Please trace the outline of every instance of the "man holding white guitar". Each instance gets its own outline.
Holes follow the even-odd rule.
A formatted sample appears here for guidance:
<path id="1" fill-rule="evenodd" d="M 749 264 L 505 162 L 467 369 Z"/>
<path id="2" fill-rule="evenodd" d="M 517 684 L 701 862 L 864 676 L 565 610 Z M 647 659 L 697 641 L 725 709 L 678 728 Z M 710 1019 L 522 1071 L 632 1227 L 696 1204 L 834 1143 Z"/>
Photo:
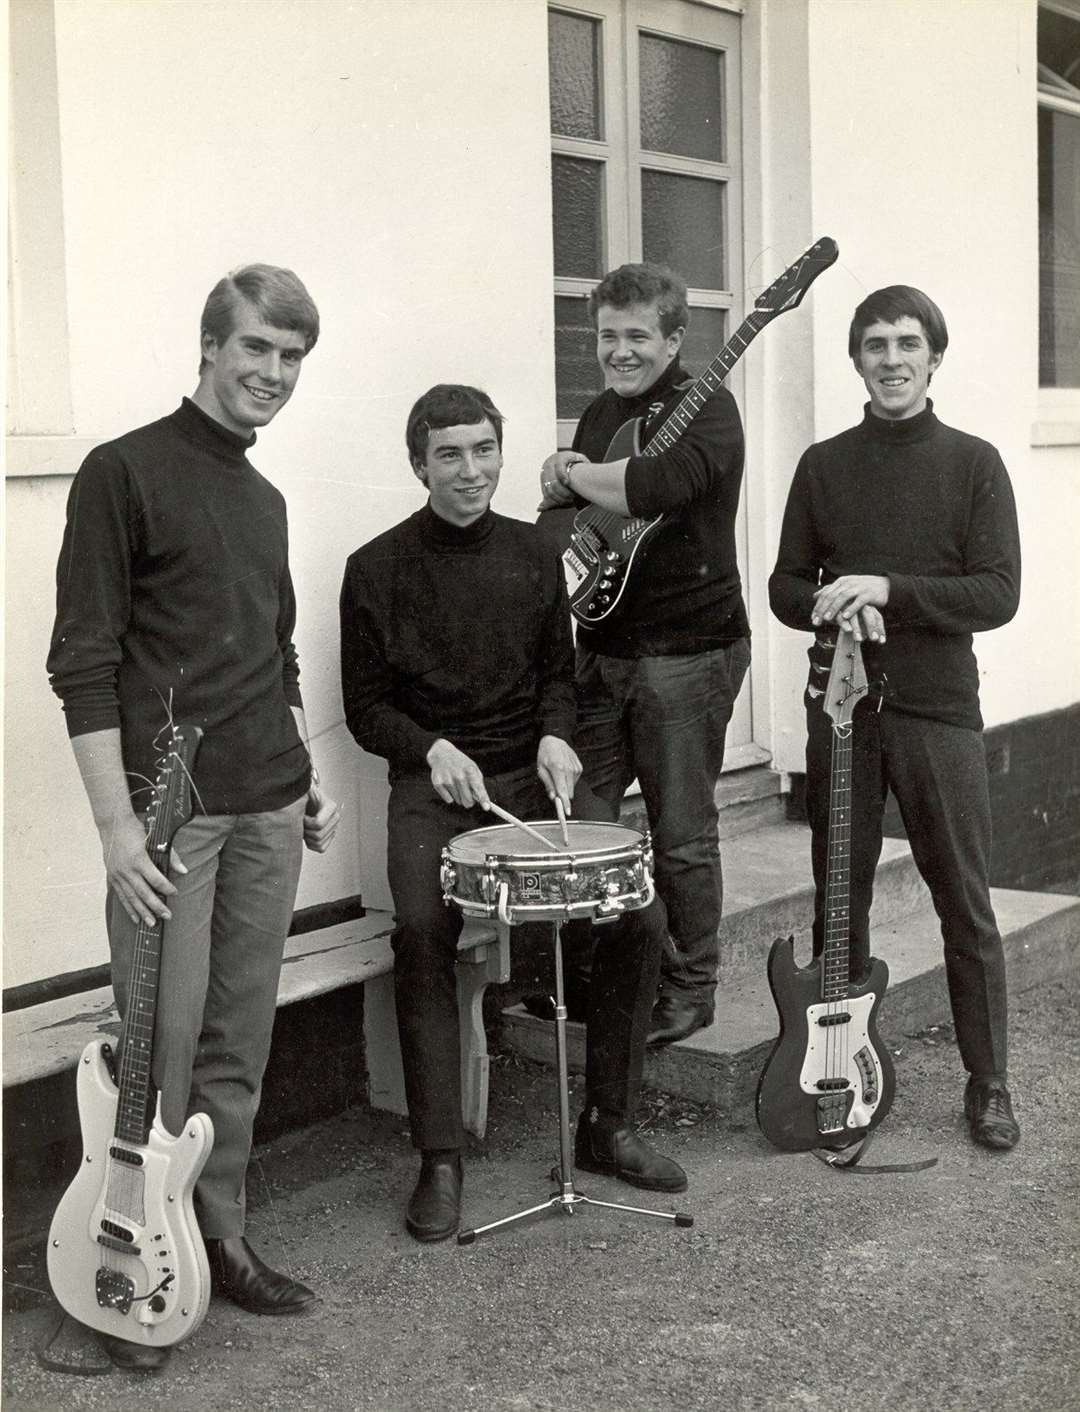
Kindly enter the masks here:
<path id="1" fill-rule="evenodd" d="M 702 391 L 684 425 L 669 428 L 671 411 L 695 394 L 678 358 L 690 317 L 684 281 L 662 265 L 624 265 L 606 275 L 587 300 L 606 390 L 584 410 L 570 450 L 557 451 L 543 463 L 541 511 L 577 505 L 596 507 L 618 522 L 621 539 L 651 519 L 651 537 L 621 578 L 605 571 L 616 550 L 594 554 L 595 539 L 587 532 L 580 559 L 571 547 L 567 567 L 598 559 L 600 576 L 594 600 L 578 611 L 577 666 L 578 715 L 575 742 L 589 784 L 617 819 L 620 801 L 635 776 L 641 784 L 655 851 L 655 884 L 666 909 L 670 945 L 665 947 L 659 993 L 647 1039 L 652 1046 L 672 1043 L 713 1022 L 723 885 L 714 792 L 722 769 L 727 726 L 750 660 L 749 630 L 736 558 L 735 525 L 744 460 L 742 427 L 734 398 L 718 381 Z M 637 431 L 623 445 L 626 424 Z"/>
<path id="2" fill-rule="evenodd" d="M 315 1298 L 304 1285 L 264 1264 L 245 1240 L 244 1180 L 274 1018 L 282 953 L 293 910 L 303 845 L 320 852 L 330 845 L 341 813 L 322 793 L 310 761 L 292 635 L 295 618 L 284 499 L 246 460 L 256 435 L 288 401 L 319 330 L 318 313 L 306 289 L 291 271 L 253 264 L 216 284 L 202 313 L 199 385 L 174 413 L 93 450 L 73 482 L 57 579 L 57 614 L 48 663 L 101 840 L 108 883 L 108 926 L 114 989 L 126 1030 L 118 1067 L 145 1062 L 128 1043 L 131 1016 L 147 1004 L 135 966 L 150 945 L 161 950 L 150 1070 L 159 1098 L 158 1118 L 146 1143 L 102 1133 L 95 1158 L 93 1125 L 79 1100 L 88 1160 L 107 1180 L 89 1229 L 67 1230 L 58 1211 L 50 1275 L 63 1307 L 99 1331 L 112 1362 L 131 1371 L 159 1370 L 177 1339 L 159 1319 L 198 1324 L 209 1297 L 199 1231 L 205 1240 L 213 1288 L 254 1314 L 290 1314 Z M 193 814 L 154 860 L 147 851 L 151 790 L 180 723 L 200 741 L 189 780 Z M 210 1127 L 213 1146 L 178 1200 L 178 1178 L 157 1179 L 170 1144 Z M 161 1247 L 163 1226 L 192 1195 L 199 1228 L 191 1237 L 188 1262 Z M 138 1200 L 123 1202 L 124 1173 L 140 1180 Z M 71 1291 L 63 1282 L 81 1262 L 90 1273 Z M 161 1195 L 162 1224 L 155 1226 L 151 1198 Z M 184 1269 L 195 1271 L 192 1288 L 179 1289 Z M 141 1289 L 149 1269 L 157 1288 Z"/>
<path id="3" fill-rule="evenodd" d="M 989 891 L 991 816 L 973 635 L 1010 621 L 1019 603 L 1020 547 L 1014 499 L 1007 471 L 993 445 L 939 422 L 927 389 L 949 343 L 945 321 L 937 305 L 918 289 L 898 284 L 871 293 L 856 309 L 849 331 L 849 355 L 870 396 L 860 424 L 805 451 L 791 484 L 770 591 L 771 610 L 789 627 L 810 631 L 841 627 L 862 644 L 867 677 L 880 684 L 881 710 L 864 712 L 854 733 L 851 775 L 850 922 L 851 980 L 857 981 L 870 959 L 869 917 L 887 790 L 896 796 L 915 860 L 940 917 L 951 1006 L 962 1060 L 968 1075 L 963 1107 L 972 1140 L 994 1151 L 1010 1150 L 1020 1138 L 1007 1085 L 1007 1004 L 1005 962 Z M 832 730 L 821 701 L 824 680 L 812 657 L 807 696 L 807 801 L 816 888 L 814 951 L 821 954 L 825 928 Z"/>

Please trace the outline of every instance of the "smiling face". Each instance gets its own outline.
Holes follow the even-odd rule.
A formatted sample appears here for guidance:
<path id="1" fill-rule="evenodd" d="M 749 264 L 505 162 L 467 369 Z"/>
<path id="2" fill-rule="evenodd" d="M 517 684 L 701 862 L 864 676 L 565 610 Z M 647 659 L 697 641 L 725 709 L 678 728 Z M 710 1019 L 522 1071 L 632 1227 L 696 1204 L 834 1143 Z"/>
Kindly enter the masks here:
<path id="1" fill-rule="evenodd" d="M 479 518 L 487 509 L 497 486 L 502 465 L 502 457 L 495 430 L 491 422 L 486 419 L 480 422 L 430 430 L 423 460 L 413 464 L 414 473 L 429 490 L 431 508 L 440 518 L 460 527 L 465 527 Z"/>
<path id="2" fill-rule="evenodd" d="M 896 420 L 914 417 L 926 407 L 929 377 L 939 367 L 943 355 L 932 351 L 920 319 L 905 316 L 893 323 L 878 321 L 864 329 L 854 364 L 869 393 L 871 414 L 883 419 Z"/>
<path id="3" fill-rule="evenodd" d="M 250 304 L 242 302 L 236 308 L 234 325 L 228 337 L 220 343 L 210 334 L 203 335 L 201 344 L 204 364 L 193 400 L 207 414 L 233 432 L 248 438 L 256 428 L 267 425 L 291 396 L 299 376 L 307 341 L 303 333 L 266 324 Z"/>
<path id="4" fill-rule="evenodd" d="M 686 331 L 680 327 L 667 336 L 662 332 L 657 303 L 632 304 L 622 308 L 602 304 L 596 311 L 597 334 L 597 358 L 605 379 L 605 386 L 625 398 L 633 398 L 646 392 L 657 380 L 677 355 Z"/>

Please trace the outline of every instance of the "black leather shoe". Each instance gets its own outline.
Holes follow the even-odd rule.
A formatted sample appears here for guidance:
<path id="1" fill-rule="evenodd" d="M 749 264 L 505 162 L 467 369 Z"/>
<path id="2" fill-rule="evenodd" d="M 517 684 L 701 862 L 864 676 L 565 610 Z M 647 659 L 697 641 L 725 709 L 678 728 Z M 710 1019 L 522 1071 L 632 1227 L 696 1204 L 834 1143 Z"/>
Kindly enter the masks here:
<path id="1" fill-rule="evenodd" d="M 315 1300 L 315 1293 L 303 1284 L 268 1267 L 252 1249 L 244 1236 L 222 1239 L 209 1239 L 205 1242 L 210 1264 L 213 1291 L 229 1299 L 248 1312 L 263 1315 L 288 1315 L 300 1312 Z"/>
<path id="2" fill-rule="evenodd" d="M 100 1332 L 98 1336 L 105 1352 L 114 1366 L 125 1371 L 140 1372 L 158 1372 L 167 1365 L 172 1349 L 167 1346 L 157 1347 L 133 1342 Z"/>
<path id="3" fill-rule="evenodd" d="M 1010 1095 L 1004 1079 L 996 1077 L 982 1078 L 971 1077 L 965 1090 L 964 1109 L 973 1141 L 993 1150 L 1003 1151 L 1012 1149 L 1019 1140 L 1021 1131 L 1012 1112 Z"/>
<path id="4" fill-rule="evenodd" d="M 694 1032 L 711 1024 L 714 1017 L 714 1008 L 709 1002 L 696 1000 L 691 996 L 673 992 L 663 992 L 654 1008 L 646 1041 L 647 1046 L 655 1047 L 672 1043 L 686 1038 Z"/>
<path id="5" fill-rule="evenodd" d="M 613 1128 L 600 1122 L 590 1122 L 588 1111 L 579 1118 L 575 1141 L 575 1165 L 582 1170 L 616 1177 L 632 1185 L 646 1190 L 680 1192 L 686 1189 L 688 1184 L 686 1174 L 678 1164 L 656 1152 L 644 1142 L 629 1125 Z"/>
<path id="6" fill-rule="evenodd" d="M 407 1231 L 420 1242 L 433 1242 L 447 1238 L 455 1233 L 459 1227 L 463 1171 L 461 1155 L 449 1157 L 425 1153 L 422 1157 L 420 1175 L 407 1206 L 405 1222 Z"/>

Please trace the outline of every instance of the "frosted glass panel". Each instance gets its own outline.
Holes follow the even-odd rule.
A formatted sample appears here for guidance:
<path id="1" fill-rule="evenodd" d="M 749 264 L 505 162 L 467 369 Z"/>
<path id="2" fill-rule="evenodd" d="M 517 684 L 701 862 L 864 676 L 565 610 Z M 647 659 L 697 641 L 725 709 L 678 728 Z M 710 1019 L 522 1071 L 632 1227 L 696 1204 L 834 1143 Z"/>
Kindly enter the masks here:
<path id="1" fill-rule="evenodd" d="M 601 136 L 599 66 L 599 44 L 600 26 L 598 21 L 549 10 L 549 64 L 551 123 L 553 133 L 570 137 L 599 140 Z"/>
<path id="2" fill-rule="evenodd" d="M 726 339 L 727 311 L 722 309 L 697 307 L 691 309 L 690 327 L 681 349 L 681 361 L 685 369 L 696 377 L 700 375 L 722 348 Z"/>
<path id="3" fill-rule="evenodd" d="M 559 277 L 598 278 L 602 276 L 602 163 L 555 155 L 552 162 L 553 182 L 553 221 L 555 274 Z"/>
<path id="4" fill-rule="evenodd" d="M 657 171 L 643 170 L 641 175 L 643 253 L 645 260 L 666 263 L 682 275 L 690 286 L 711 289 L 726 289 L 723 218 L 723 183 Z"/>
<path id="5" fill-rule="evenodd" d="M 723 161 L 723 52 L 641 33 L 639 50 L 640 78 L 641 143 L 643 149 L 714 161 Z"/>
<path id="6" fill-rule="evenodd" d="M 585 298 L 555 297 L 557 415 L 561 420 L 579 417 L 589 403 L 603 388 L 603 381 L 595 355 L 595 333 L 587 314 Z"/>

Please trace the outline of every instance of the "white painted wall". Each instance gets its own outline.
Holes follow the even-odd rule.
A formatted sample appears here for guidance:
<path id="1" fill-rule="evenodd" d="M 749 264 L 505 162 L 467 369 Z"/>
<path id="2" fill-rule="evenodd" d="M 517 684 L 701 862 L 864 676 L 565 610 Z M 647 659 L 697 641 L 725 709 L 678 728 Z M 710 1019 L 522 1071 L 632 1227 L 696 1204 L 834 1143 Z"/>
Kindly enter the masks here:
<path id="1" fill-rule="evenodd" d="M 56 31 L 74 434 L 101 440 L 169 412 L 196 383 L 199 313 L 210 287 L 228 268 L 257 259 L 294 267 L 319 303 L 324 329 L 289 407 L 261 437 L 252 458 L 289 501 L 292 563 L 299 597 L 298 643 L 306 708 L 324 781 L 347 804 L 347 823 L 329 856 L 307 855 L 299 905 L 362 891 L 370 905 L 386 905 L 383 765 L 361 755 L 342 725 L 337 667 L 337 595 L 346 554 L 423 502 L 404 453 L 403 429 L 411 401 L 435 381 L 469 381 L 488 388 L 507 418 L 505 468 L 496 508 L 529 519 L 536 503 L 538 463 L 554 443 L 546 15 L 542 0 L 313 0 L 57 0 Z M 9 480 L 6 946 L 5 985 L 106 960 L 102 874 L 95 833 L 44 667 L 68 478 Z"/>

